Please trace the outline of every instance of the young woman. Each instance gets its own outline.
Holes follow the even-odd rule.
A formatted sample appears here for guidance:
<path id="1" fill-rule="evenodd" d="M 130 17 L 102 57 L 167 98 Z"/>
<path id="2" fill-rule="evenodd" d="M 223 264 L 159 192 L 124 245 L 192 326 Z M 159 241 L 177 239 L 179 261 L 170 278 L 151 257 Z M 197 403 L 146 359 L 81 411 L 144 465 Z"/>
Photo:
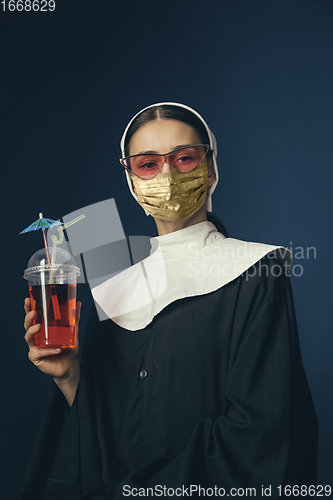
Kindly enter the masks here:
<path id="1" fill-rule="evenodd" d="M 121 141 L 122 159 L 130 190 L 147 214 L 154 216 L 159 236 L 151 240 L 151 256 L 92 290 L 95 302 L 88 321 L 80 368 L 77 358 L 78 350 L 35 349 L 33 339 L 40 325 L 31 326 L 35 315 L 27 298 L 25 326 L 30 359 L 44 372 L 52 375 L 57 385 L 44 415 L 22 488 L 21 499 L 105 499 L 132 496 L 242 496 L 247 488 L 253 488 L 251 495 L 281 497 L 279 486 L 314 484 L 316 475 L 317 421 L 301 360 L 291 289 L 287 271 L 290 264 L 289 251 L 274 246 L 244 242 L 225 237 L 206 217 L 212 209 L 212 195 L 218 180 L 216 140 L 205 121 L 197 112 L 181 104 L 163 103 L 145 108 L 131 120 Z"/>

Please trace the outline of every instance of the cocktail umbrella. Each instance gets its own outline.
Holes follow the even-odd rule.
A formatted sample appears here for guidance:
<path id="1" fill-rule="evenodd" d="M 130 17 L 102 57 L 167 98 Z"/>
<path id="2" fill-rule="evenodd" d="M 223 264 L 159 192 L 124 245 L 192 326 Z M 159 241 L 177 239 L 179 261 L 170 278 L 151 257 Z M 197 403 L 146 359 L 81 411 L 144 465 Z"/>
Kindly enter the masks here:
<path id="1" fill-rule="evenodd" d="M 64 226 L 64 223 L 45 218 L 43 218 L 43 214 L 41 212 L 39 215 L 39 219 L 33 223 L 21 232 L 19 233 L 21 234 L 35 230 L 42 229 L 43 238 L 46 256 L 47 264 L 51 264 L 49 249 L 46 236 L 46 230 L 52 227 L 60 226 Z M 46 296 L 45 287 L 45 278 L 43 270 L 41 273 L 41 284 L 43 309 L 45 332 L 46 338 L 48 338 L 48 323 L 47 314 L 50 296 L 51 295 Z M 54 318 L 60 320 L 61 318 L 59 305 L 58 301 L 57 296 L 52 296 L 52 301 L 54 312 Z M 53 274 L 51 269 L 51 282 L 52 284 Z"/>
<path id="2" fill-rule="evenodd" d="M 65 225 L 64 224 L 64 223 L 45 218 L 43 218 L 43 214 L 41 212 L 39 215 L 39 219 L 33 223 L 21 232 L 18 234 L 21 234 L 35 230 L 37 230 L 42 229 L 44 244 L 46 252 L 46 257 L 49 265 L 51 263 L 49 251 L 46 235 L 46 231 L 48 228 Z"/>

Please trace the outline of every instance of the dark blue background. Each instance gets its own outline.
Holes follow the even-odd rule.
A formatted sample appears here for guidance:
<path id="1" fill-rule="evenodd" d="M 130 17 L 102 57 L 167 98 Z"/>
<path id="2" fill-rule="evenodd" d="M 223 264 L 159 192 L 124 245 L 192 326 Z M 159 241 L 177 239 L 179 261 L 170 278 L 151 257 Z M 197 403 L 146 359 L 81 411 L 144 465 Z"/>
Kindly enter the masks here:
<path id="1" fill-rule="evenodd" d="M 235 238 L 296 247 L 316 247 L 309 259 L 295 259 L 294 263 L 303 267 L 303 276 L 292 278 L 303 358 L 320 423 L 318 484 L 332 483 L 332 257 L 332 94 L 332 2 L 323 0 L 244 0 L 168 1 L 56 0 L 55 12 L 1 12 L 1 73 L 2 251 L 1 400 L 1 496 L 4 500 L 17 499 L 19 485 L 43 408 L 53 383 L 28 361 L 23 326 L 23 300 L 27 293 L 27 284 L 21 276 L 31 255 L 43 245 L 41 233 L 17 234 L 44 212 L 44 216 L 56 219 L 82 207 L 109 198 L 115 198 L 126 234 L 154 235 L 154 221 L 143 213 L 129 193 L 119 162 L 119 140 L 128 121 L 140 109 L 155 102 L 168 100 L 189 104 L 202 114 L 216 135 L 219 147 L 220 182 L 213 198 L 213 211 L 221 216 Z M 79 293 L 84 309 L 81 325 L 82 337 L 91 301 L 88 286 L 80 284 Z"/>

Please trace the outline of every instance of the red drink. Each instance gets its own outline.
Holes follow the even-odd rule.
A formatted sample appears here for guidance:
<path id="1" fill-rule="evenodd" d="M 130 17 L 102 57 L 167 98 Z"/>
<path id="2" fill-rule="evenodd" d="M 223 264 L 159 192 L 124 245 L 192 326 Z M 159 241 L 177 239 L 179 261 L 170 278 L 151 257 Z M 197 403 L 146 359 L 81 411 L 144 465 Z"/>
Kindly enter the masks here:
<path id="1" fill-rule="evenodd" d="M 31 299 L 31 305 L 32 309 L 37 311 L 37 317 L 33 324 L 41 324 L 41 329 L 35 336 L 35 345 L 37 348 L 50 346 L 55 347 L 74 348 L 76 343 L 75 327 L 76 307 L 76 285 L 70 284 L 46 284 L 42 286 L 38 285 L 29 286 L 29 290 Z"/>

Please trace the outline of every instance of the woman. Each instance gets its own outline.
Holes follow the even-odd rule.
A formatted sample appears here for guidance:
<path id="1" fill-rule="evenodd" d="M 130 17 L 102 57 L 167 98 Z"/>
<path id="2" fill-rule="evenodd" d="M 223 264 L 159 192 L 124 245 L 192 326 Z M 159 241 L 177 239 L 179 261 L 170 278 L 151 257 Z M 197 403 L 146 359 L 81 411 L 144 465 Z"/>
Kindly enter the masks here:
<path id="1" fill-rule="evenodd" d="M 274 246 L 243 242 L 223 236 L 206 217 L 212 209 L 212 195 L 218 180 L 216 139 L 200 115 L 186 106 L 173 103 L 162 103 L 145 108 L 130 121 L 121 142 L 122 160 L 131 192 L 146 212 L 154 217 L 159 235 L 151 240 L 152 251 L 149 257 L 92 290 L 97 309 L 93 308 L 88 322 L 80 369 L 77 359 L 78 346 L 74 351 L 55 349 L 36 350 L 32 339 L 40 327 L 31 325 L 35 315 L 27 298 L 25 327 L 30 359 L 44 372 L 53 375 L 57 386 L 45 412 L 23 485 L 21 498 L 101 499 L 134 496 L 243 496 L 246 488 L 253 488 L 251 495 L 281 497 L 279 486 L 314 484 L 316 475 L 317 421 L 301 360 L 291 290 L 287 272 L 290 262 L 289 251 Z"/>

